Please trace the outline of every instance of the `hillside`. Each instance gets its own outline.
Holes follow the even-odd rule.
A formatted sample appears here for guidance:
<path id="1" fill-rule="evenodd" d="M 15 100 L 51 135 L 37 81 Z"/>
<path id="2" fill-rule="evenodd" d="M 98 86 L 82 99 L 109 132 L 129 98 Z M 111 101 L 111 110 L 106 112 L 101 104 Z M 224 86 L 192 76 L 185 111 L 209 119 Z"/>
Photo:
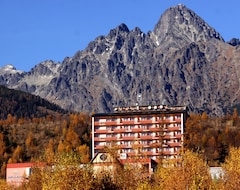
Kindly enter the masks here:
<path id="1" fill-rule="evenodd" d="M 142 97 L 139 103 L 145 105 L 152 104 L 183 105 L 188 107 L 190 112 L 199 113 L 206 112 L 213 115 L 224 115 L 228 109 L 240 104 L 240 48 L 238 39 L 233 39 L 229 43 L 225 42 L 221 35 L 192 10 L 181 4 L 166 10 L 162 15 L 152 31 L 144 34 L 138 26 L 131 31 L 124 23 L 109 31 L 108 35 L 98 37 L 89 43 L 85 50 L 77 51 L 73 57 L 66 57 L 60 64 L 52 61 L 45 61 L 37 65 L 28 72 L 21 72 L 12 67 L 7 67 L 0 69 L 0 84 L 10 88 L 19 89 L 41 97 L 57 104 L 65 109 L 79 111 L 109 112 L 113 110 L 113 106 L 122 106 L 135 105 L 139 93 Z"/>
<path id="2" fill-rule="evenodd" d="M 68 113 L 57 105 L 49 102 L 49 101 L 43 99 L 38 96 L 32 95 L 28 93 L 21 91 L 17 90 L 9 89 L 3 86 L 0 86 L 0 105 L 1 103 L 0 112 L 0 119 L 6 119 L 9 114 L 10 114 L 14 117 L 19 118 L 31 118 L 38 117 L 36 118 L 43 117 L 49 115 Z"/>

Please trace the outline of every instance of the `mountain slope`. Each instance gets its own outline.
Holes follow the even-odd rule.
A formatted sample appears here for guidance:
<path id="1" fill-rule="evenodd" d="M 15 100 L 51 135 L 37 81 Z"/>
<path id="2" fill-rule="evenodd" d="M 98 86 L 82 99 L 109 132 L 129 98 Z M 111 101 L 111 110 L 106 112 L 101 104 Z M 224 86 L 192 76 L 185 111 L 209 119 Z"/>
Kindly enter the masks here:
<path id="1" fill-rule="evenodd" d="M 164 12 L 155 26 L 154 30 L 145 34 L 137 27 L 130 31 L 124 23 L 109 31 L 109 35 L 97 37 L 94 41 L 90 42 L 86 49 L 79 51 L 72 57 L 66 57 L 61 64 L 48 61 L 41 63 L 35 67 L 28 73 L 17 73 L 13 74 L 5 73 L 0 75 L 0 84 L 13 88 L 23 90 L 47 99 L 57 104 L 66 109 L 81 111 L 110 112 L 113 106 L 133 105 L 136 103 L 138 94 L 142 94 L 140 104 L 154 104 L 185 105 L 189 107 L 190 111 L 197 112 L 205 111 L 217 115 L 222 115 L 228 107 L 232 107 L 240 103 L 240 94 L 239 90 L 240 82 L 239 61 L 240 57 L 239 40 L 236 39 L 226 44 L 219 33 L 191 10 L 183 5 L 178 5 L 168 9 Z"/>
<path id="2" fill-rule="evenodd" d="M 43 99 L 37 96 L 32 95 L 18 90 L 9 89 L 3 86 L 0 86 L 0 105 L 1 103 L 0 112 L 0 118 L 2 119 L 6 119 L 9 113 L 10 114 L 18 118 L 26 118 L 41 117 L 58 113 L 63 113 L 67 112 L 65 111 L 58 106 Z"/>

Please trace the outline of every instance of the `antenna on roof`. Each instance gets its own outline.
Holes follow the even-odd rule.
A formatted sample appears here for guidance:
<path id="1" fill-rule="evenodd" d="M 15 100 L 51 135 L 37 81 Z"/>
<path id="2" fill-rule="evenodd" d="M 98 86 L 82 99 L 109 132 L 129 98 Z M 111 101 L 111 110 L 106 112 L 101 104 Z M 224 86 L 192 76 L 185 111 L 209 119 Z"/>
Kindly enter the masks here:
<path id="1" fill-rule="evenodd" d="M 164 98 L 162 101 L 162 105 L 165 105 L 166 100 Z"/>
<path id="2" fill-rule="evenodd" d="M 142 94 L 140 93 L 138 94 L 137 95 L 137 102 L 139 106 L 142 102 Z"/>

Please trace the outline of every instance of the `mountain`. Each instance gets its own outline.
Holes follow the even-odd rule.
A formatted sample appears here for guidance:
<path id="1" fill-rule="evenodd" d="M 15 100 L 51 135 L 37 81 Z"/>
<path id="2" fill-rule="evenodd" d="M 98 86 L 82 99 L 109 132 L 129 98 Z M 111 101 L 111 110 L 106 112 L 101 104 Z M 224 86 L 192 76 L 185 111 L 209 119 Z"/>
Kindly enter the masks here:
<path id="1" fill-rule="evenodd" d="M 130 31 L 124 23 L 109 31 L 108 35 L 98 37 L 83 50 L 78 52 L 72 57 L 66 57 L 60 64 L 52 61 L 45 61 L 37 65 L 28 72 L 6 72 L 0 71 L 0 83 L 10 88 L 19 89 L 39 96 L 57 104 L 66 109 L 77 111 L 111 112 L 113 106 L 134 105 L 138 100 L 140 104 L 186 105 L 191 112 L 199 113 L 204 111 L 214 115 L 223 115 L 227 109 L 239 105 L 240 101 L 240 61 L 239 39 L 234 39 L 229 42 L 225 42 L 221 35 L 210 26 L 200 17 L 186 6 L 180 4 L 166 10 L 162 15 L 152 31 L 145 33 L 137 27 Z"/>
<path id="2" fill-rule="evenodd" d="M 0 112 L 0 119 L 5 119 L 8 117 L 8 113 L 17 118 L 25 118 L 42 117 L 48 115 L 53 115 L 66 113 L 66 111 L 59 107 L 59 106 L 52 103 L 37 96 L 24 92 L 18 90 L 10 89 L 7 88 L 3 86 L 0 86 L 0 105 L 1 103 Z"/>

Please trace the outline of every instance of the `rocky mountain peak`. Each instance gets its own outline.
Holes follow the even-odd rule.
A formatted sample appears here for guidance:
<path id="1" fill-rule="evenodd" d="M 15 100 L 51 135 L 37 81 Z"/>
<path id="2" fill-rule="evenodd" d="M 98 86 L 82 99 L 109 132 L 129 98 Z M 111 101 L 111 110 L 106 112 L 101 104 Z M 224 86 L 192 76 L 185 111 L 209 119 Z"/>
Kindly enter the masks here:
<path id="1" fill-rule="evenodd" d="M 49 75 L 56 74 L 58 71 L 58 69 L 60 65 L 60 63 L 57 63 L 51 60 L 48 60 L 44 61 L 35 66 L 33 69 L 31 69 L 30 73 L 34 74 L 45 75 Z"/>
<path id="2" fill-rule="evenodd" d="M 218 39 L 216 40 L 224 41 L 220 34 L 211 27 L 201 18 L 195 13 L 182 4 L 180 4 L 174 7 L 171 7 L 164 12 L 155 26 L 153 33 L 155 34 L 156 38 L 156 42 L 158 45 L 163 43 L 178 39 L 176 44 L 174 44 L 176 48 L 178 48 L 186 44 L 193 43 L 191 42 L 207 41 L 213 38 Z"/>
<path id="3" fill-rule="evenodd" d="M 57 104 L 66 109 L 77 111 L 109 112 L 113 110 L 113 106 L 127 106 L 134 105 L 137 100 L 137 94 L 141 94 L 141 105 L 160 104 L 164 101 L 165 105 L 185 105 L 193 112 L 205 112 L 219 115 L 234 106 L 240 106 L 240 71 L 240 51 L 238 39 L 234 39 L 226 44 L 221 36 L 201 18 L 192 11 L 183 5 L 179 4 L 166 10 L 162 15 L 155 26 L 154 31 L 150 31 L 146 34 L 137 27 L 130 31 L 125 24 L 121 24 L 109 31 L 108 35 L 95 37 L 95 40 L 91 41 L 85 49 L 81 51 L 77 51 L 73 57 L 66 57 L 61 64 L 50 61 L 46 61 L 37 65 L 29 72 L 21 74 L 0 74 L 0 84 L 16 89 L 20 89 L 47 99 Z M 11 71 L 15 70 L 11 67 L 7 67 Z M 1 71 L 7 71 L 7 68 Z"/>
<path id="4" fill-rule="evenodd" d="M 13 65 L 9 64 L 5 65 L 4 67 L 0 68 L 0 74 L 14 74 L 19 73 L 19 74 L 23 73 L 23 71 L 17 70 Z"/>
<path id="5" fill-rule="evenodd" d="M 116 36 L 121 35 L 123 33 L 129 33 L 129 30 L 126 24 L 123 23 L 121 24 L 114 29 L 110 30 L 109 34 L 110 38 L 112 38 Z"/>

